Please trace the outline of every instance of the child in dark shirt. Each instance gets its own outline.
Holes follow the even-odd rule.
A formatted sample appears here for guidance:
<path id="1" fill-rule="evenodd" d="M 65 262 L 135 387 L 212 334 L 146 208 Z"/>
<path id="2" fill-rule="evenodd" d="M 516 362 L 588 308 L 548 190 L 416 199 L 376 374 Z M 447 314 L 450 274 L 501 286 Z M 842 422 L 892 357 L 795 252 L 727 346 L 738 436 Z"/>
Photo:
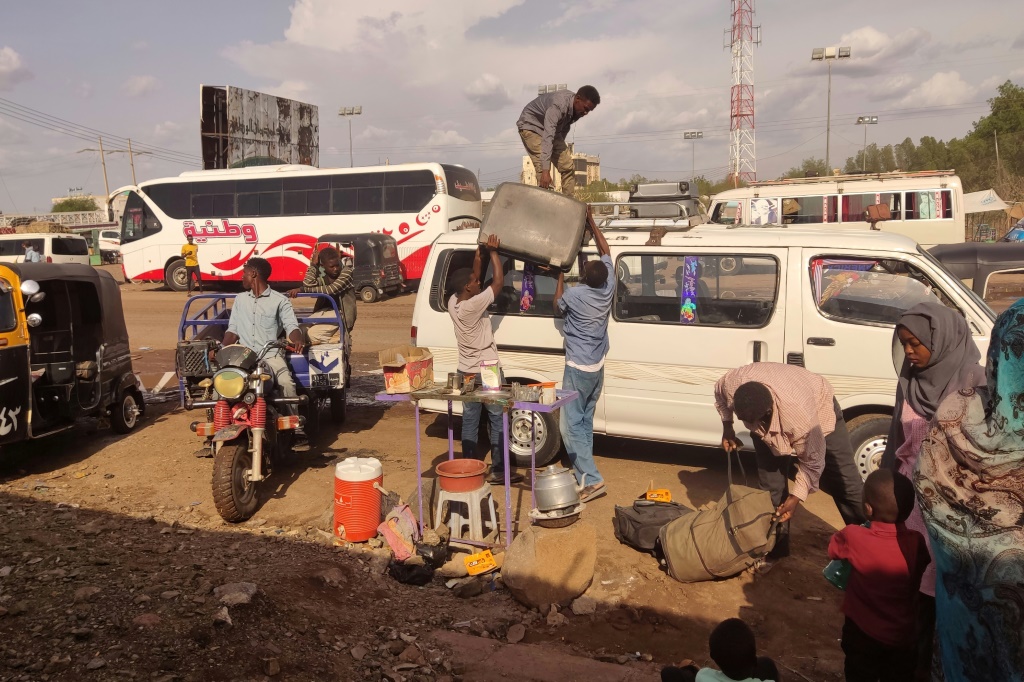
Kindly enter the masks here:
<path id="1" fill-rule="evenodd" d="M 720 623 L 712 632 L 709 638 L 709 648 L 711 657 L 721 669 L 699 668 L 690 661 L 678 667 L 667 667 L 661 670 L 661 682 L 781 682 L 777 666 L 770 658 L 757 656 L 755 638 L 753 632 L 745 622 L 737 618 L 731 618 Z"/>
<path id="2" fill-rule="evenodd" d="M 850 524 L 832 537 L 828 550 L 830 559 L 845 559 L 852 565 L 842 609 L 846 617 L 842 634 L 842 648 L 846 655 L 845 674 L 847 682 L 895 682 L 913 679 L 916 663 L 917 597 L 923 572 L 930 560 L 924 537 L 917 531 L 908 530 L 903 524 L 913 507 L 914 491 L 911 482 L 903 475 L 890 470 L 878 470 L 869 475 L 864 485 L 863 500 L 865 516 L 870 520 L 870 528 Z"/>

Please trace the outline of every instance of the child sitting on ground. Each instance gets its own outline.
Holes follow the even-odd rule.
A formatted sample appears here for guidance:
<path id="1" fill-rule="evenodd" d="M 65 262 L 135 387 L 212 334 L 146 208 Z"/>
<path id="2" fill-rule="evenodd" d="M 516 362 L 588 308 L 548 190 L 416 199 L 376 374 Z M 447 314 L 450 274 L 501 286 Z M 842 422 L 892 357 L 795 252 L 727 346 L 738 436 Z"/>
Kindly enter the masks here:
<path id="1" fill-rule="evenodd" d="M 699 668 L 691 662 L 686 663 L 681 667 L 667 667 L 662 670 L 661 675 L 662 682 L 781 682 L 776 664 L 770 658 L 757 656 L 755 638 L 753 632 L 747 624 L 738 618 L 731 618 L 720 623 L 712 632 L 709 639 L 710 655 L 721 670 L 710 668 Z"/>
<path id="2" fill-rule="evenodd" d="M 919 532 L 907 529 L 903 524 L 913 508 L 914 492 L 912 482 L 900 473 L 881 468 L 871 473 L 864 484 L 863 496 L 864 514 L 870 521 L 870 528 L 851 524 L 832 536 L 828 550 L 830 559 L 845 559 L 852 565 L 841 611 L 846 615 L 842 633 L 842 648 L 845 654 L 845 675 L 848 682 L 904 681 L 913 679 L 916 662 L 917 597 L 923 572 L 931 559 L 924 538 Z"/>

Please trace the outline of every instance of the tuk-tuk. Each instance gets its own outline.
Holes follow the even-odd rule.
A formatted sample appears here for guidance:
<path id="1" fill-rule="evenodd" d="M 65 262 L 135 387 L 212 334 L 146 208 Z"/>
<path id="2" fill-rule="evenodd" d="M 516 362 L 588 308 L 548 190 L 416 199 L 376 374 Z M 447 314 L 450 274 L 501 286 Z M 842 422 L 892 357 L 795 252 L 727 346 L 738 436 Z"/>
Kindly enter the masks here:
<path id="1" fill-rule="evenodd" d="M 978 296 L 984 298 L 990 277 L 996 273 L 1024 272 L 1024 242 L 998 242 L 994 243 L 967 242 L 956 244 L 940 244 L 929 249 L 929 253 L 952 273 L 967 284 Z"/>
<path id="2" fill-rule="evenodd" d="M 57 433 L 72 428 L 78 418 L 107 416 L 114 431 L 125 434 L 135 428 L 145 410 L 142 387 L 133 371 L 127 333 L 118 285 L 110 274 L 82 264 L 33 263 L 0 265 L 0 392 L 0 446 Z"/>
<path id="3" fill-rule="evenodd" d="M 399 258 L 397 243 L 393 237 L 378 233 L 354 234 L 353 235 L 329 234 L 319 237 L 317 249 L 322 245 L 329 245 L 339 249 L 343 258 L 352 258 L 354 288 L 361 300 L 366 303 L 373 303 L 383 295 L 390 295 L 402 291 L 404 283 L 401 262 Z"/>

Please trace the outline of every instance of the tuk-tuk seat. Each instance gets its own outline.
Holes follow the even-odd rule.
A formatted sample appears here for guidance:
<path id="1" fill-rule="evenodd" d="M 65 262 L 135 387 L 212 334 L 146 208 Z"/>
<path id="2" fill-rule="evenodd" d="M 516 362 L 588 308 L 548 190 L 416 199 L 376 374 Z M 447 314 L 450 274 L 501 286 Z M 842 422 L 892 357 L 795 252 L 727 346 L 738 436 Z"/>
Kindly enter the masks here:
<path id="1" fill-rule="evenodd" d="M 76 363 L 76 375 L 80 380 L 91 381 L 95 379 L 98 372 L 98 363 L 95 361 L 85 361 Z"/>

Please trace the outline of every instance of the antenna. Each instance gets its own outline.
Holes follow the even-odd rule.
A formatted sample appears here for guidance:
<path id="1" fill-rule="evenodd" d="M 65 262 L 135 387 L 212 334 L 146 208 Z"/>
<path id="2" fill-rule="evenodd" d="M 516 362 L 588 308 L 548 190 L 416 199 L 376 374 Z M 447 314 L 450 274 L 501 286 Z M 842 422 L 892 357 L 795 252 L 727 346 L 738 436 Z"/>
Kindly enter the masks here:
<path id="1" fill-rule="evenodd" d="M 754 0 L 731 0 L 732 18 L 731 28 L 725 30 L 724 47 L 730 48 L 732 56 L 732 79 L 730 113 L 730 170 L 735 185 L 740 181 L 751 182 L 756 180 L 754 75 L 753 64 L 753 47 L 761 43 L 761 26 L 753 26 Z"/>

